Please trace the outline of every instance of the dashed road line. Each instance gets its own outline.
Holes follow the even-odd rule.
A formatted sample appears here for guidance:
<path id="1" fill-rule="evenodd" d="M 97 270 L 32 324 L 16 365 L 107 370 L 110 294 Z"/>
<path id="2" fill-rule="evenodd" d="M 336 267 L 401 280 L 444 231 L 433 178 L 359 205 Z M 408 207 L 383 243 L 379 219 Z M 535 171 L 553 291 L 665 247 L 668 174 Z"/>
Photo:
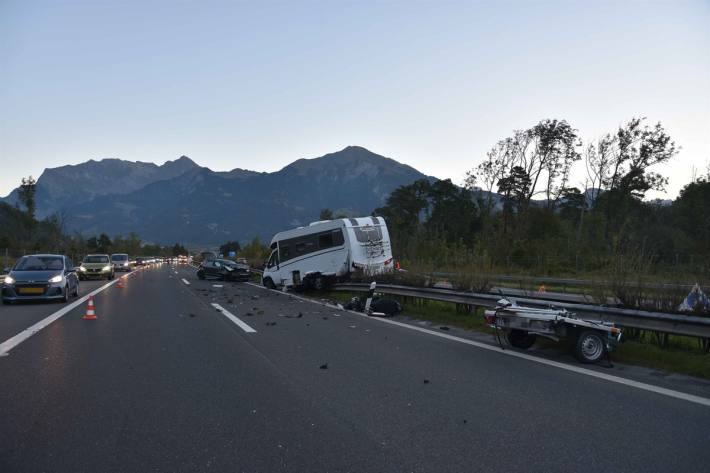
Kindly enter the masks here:
<path id="1" fill-rule="evenodd" d="M 247 333 L 256 333 L 257 331 L 231 313 L 225 309 L 220 305 L 216 303 L 210 304 L 217 309 L 231 321 L 238 326 Z"/>
<path id="2" fill-rule="evenodd" d="M 181 278 L 181 280 L 184 284 L 188 285 L 192 284 L 184 278 Z"/>

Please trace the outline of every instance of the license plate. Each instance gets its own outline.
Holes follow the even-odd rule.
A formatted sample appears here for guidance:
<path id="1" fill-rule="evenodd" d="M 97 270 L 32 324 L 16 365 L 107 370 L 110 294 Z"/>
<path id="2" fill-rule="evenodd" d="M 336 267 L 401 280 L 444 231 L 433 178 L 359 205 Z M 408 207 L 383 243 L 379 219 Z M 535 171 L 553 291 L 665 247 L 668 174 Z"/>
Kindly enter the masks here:
<path id="1" fill-rule="evenodd" d="M 43 294 L 44 292 L 44 288 L 18 288 L 18 292 L 21 294 Z"/>

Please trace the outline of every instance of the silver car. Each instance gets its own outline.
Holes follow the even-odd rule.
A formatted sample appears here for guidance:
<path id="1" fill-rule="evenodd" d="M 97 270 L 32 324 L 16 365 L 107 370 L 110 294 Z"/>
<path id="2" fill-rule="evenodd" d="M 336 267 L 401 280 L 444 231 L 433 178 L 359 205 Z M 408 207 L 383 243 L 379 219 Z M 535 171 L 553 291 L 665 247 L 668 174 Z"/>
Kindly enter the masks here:
<path id="1" fill-rule="evenodd" d="M 79 295 L 79 280 L 71 260 L 64 255 L 39 254 L 24 256 L 18 260 L 14 267 L 10 269 L 2 284 L 2 303 L 7 304 L 17 301 L 43 299 L 68 301 L 70 297 Z"/>

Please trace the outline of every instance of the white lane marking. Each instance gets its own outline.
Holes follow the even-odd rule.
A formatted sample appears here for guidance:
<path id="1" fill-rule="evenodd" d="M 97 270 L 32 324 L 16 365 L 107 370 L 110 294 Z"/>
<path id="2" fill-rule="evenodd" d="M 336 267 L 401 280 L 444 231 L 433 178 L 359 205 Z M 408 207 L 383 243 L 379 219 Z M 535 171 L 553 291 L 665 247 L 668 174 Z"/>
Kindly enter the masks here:
<path id="1" fill-rule="evenodd" d="M 219 288 L 223 288 L 223 285 L 213 284 L 212 287 Z"/>
<path id="2" fill-rule="evenodd" d="M 188 281 L 184 278 L 181 279 L 184 284 L 189 285 L 190 285 L 190 282 Z"/>
<path id="3" fill-rule="evenodd" d="M 550 366 L 588 376 L 623 385 L 710 407 L 710 399 L 678 391 L 599 372 L 584 368 L 509 350 L 501 350 L 500 347 L 470 340 L 397 321 L 381 318 L 374 318 L 358 312 L 342 309 L 347 312 L 364 317 L 370 320 L 389 324 L 420 332 L 502 354 Z M 337 306 L 291 294 L 287 294 L 291 297 L 331 308 L 337 308 Z M 253 286 L 268 290 L 264 287 L 253 283 L 246 283 Z M 280 291 L 273 292 L 281 293 Z"/>
<path id="4" fill-rule="evenodd" d="M 257 331 L 222 307 L 222 306 L 216 303 L 210 304 L 217 309 L 231 321 L 234 323 L 247 333 L 256 333 Z"/>
<path id="5" fill-rule="evenodd" d="M 178 274 L 178 271 L 174 271 L 175 274 Z"/>
<path id="6" fill-rule="evenodd" d="M 72 310 L 93 296 L 108 288 L 119 281 L 115 279 L 96 289 L 90 293 L 80 298 L 40 321 L 0 344 L 0 356 L 4 356 L 8 355 L 10 351 L 23 342 Z"/>

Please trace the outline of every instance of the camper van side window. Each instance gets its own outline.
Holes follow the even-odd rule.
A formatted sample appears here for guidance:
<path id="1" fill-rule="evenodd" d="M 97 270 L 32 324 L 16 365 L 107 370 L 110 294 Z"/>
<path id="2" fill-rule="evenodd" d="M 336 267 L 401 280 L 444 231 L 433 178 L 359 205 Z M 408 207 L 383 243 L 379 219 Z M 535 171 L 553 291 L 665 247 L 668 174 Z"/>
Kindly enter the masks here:
<path id="1" fill-rule="evenodd" d="M 318 239 L 318 245 L 319 249 L 324 249 L 329 248 L 333 246 L 333 237 L 332 233 L 328 232 L 329 233 L 323 233 L 319 234 Z"/>
<path id="2" fill-rule="evenodd" d="M 340 246 L 344 244 L 344 238 L 343 233 L 341 229 L 337 229 L 332 231 L 332 240 L 333 246 Z"/>
<path id="3" fill-rule="evenodd" d="M 280 257 L 280 261 L 285 261 L 291 259 L 291 250 L 289 246 L 287 246 L 281 245 L 279 249 Z"/>

